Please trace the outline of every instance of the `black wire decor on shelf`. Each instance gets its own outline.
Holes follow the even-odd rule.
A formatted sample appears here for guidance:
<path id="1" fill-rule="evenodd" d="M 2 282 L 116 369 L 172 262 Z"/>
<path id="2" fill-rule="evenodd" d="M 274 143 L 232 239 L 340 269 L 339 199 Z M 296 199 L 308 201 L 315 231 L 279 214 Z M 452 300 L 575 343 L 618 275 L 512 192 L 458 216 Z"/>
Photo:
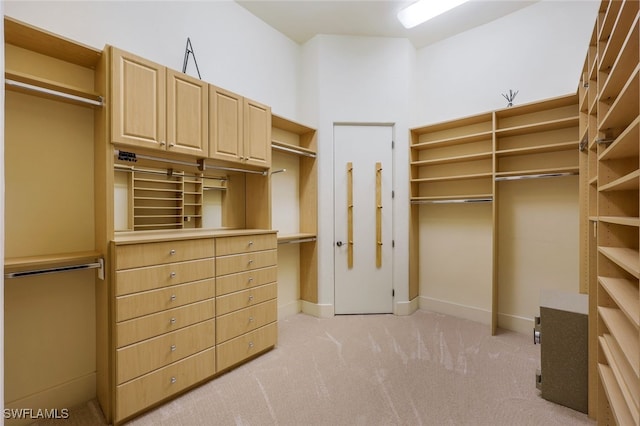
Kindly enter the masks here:
<path id="1" fill-rule="evenodd" d="M 511 89 L 510 88 L 508 94 L 504 94 L 503 92 L 502 96 L 508 101 L 508 103 L 507 107 L 512 107 L 513 105 L 513 101 L 518 93 L 520 92 L 517 89 L 515 92 Z"/>
<path id="2" fill-rule="evenodd" d="M 193 59 L 199 79 L 202 80 L 198 66 L 194 51 L 189 36 L 187 39 L 185 50 L 183 65 L 182 72 L 185 73 L 187 68 L 189 56 L 192 55 Z"/>

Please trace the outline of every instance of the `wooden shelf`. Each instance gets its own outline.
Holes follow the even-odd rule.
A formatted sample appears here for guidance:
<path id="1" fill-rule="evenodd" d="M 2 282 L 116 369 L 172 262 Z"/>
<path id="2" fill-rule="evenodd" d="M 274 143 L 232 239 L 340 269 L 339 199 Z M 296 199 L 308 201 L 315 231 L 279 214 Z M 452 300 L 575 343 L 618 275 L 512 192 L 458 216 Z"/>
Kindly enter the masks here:
<path id="1" fill-rule="evenodd" d="M 574 141 L 569 142 L 550 144 L 533 146 L 521 148 L 498 150 L 496 152 L 496 157 L 503 157 L 521 155 L 525 155 L 543 153 L 564 151 L 573 150 L 578 148 L 578 143 Z"/>
<path id="2" fill-rule="evenodd" d="M 606 70 L 614 67 L 614 63 L 621 57 L 625 56 L 625 46 L 629 41 L 629 35 L 633 33 L 632 27 L 637 24 L 638 5 L 636 1 L 623 2 L 621 12 L 617 14 L 617 18 L 613 24 L 610 35 L 607 38 L 605 47 L 602 51 L 601 60 L 598 67 L 600 71 L 606 72 Z M 635 36 L 636 52 L 638 47 L 637 42 L 637 32 Z"/>
<path id="3" fill-rule="evenodd" d="M 598 364 L 599 375 L 616 421 L 620 425 L 632 425 L 634 421 L 614 375 L 611 367 L 603 364 Z"/>
<path id="4" fill-rule="evenodd" d="M 71 264 L 93 262 L 103 256 L 97 251 L 82 251 L 78 252 L 61 253 L 45 255 L 31 256 L 8 258 L 4 258 L 4 269 L 5 273 L 13 273 L 28 270 L 49 268 L 62 267 L 67 266 Z"/>
<path id="5" fill-rule="evenodd" d="M 640 88 L 639 80 L 640 68 L 640 62 L 630 77 L 625 83 L 619 95 L 610 107 L 608 111 L 598 125 L 598 131 L 605 132 L 611 128 L 625 128 L 638 117 L 639 106 L 640 102 L 638 95 Z"/>
<path id="6" fill-rule="evenodd" d="M 457 145 L 467 144 L 484 140 L 491 140 L 493 132 L 491 131 L 484 131 L 486 132 L 475 133 L 431 141 L 412 144 L 411 148 L 415 150 L 420 150 Z"/>
<path id="7" fill-rule="evenodd" d="M 599 246 L 597 250 L 613 262 L 631 274 L 636 278 L 640 278 L 640 254 L 637 249 L 613 247 L 607 247 Z"/>
<path id="8" fill-rule="evenodd" d="M 5 43 L 11 44 L 32 51 L 91 69 L 95 69 L 102 55 L 102 51 L 90 47 L 43 30 L 9 17 L 4 16 L 4 37 Z"/>
<path id="9" fill-rule="evenodd" d="M 580 172 L 578 167 L 563 167 L 561 168 L 539 169 L 524 170 L 510 171 L 497 171 L 495 174 L 496 177 L 525 176 L 536 175 L 554 174 L 567 173 L 572 173 L 576 174 Z"/>
<path id="10" fill-rule="evenodd" d="M 500 138 L 536 133 L 579 126 L 579 116 L 573 116 L 571 117 L 541 122 L 537 122 L 525 125 L 505 128 L 496 130 L 496 136 Z"/>
<path id="11" fill-rule="evenodd" d="M 464 155 L 448 157 L 426 160 L 420 160 L 411 162 L 411 166 L 423 166 L 454 163 L 490 159 L 492 158 L 493 154 L 492 152 L 483 152 L 480 153 Z"/>
<path id="12" fill-rule="evenodd" d="M 297 233 L 293 234 L 278 234 L 277 240 L 279 244 L 287 243 L 310 242 L 315 241 L 317 237 L 316 234 L 308 233 Z"/>
<path id="13" fill-rule="evenodd" d="M 607 147 L 598 158 L 599 161 L 619 159 L 634 157 L 638 157 L 640 151 L 638 141 L 640 138 L 640 116 L 639 116 Z"/>
<path id="14" fill-rule="evenodd" d="M 638 400 L 640 397 L 640 387 L 637 383 L 628 383 L 624 378 L 634 377 L 635 375 L 630 366 L 624 359 L 624 355 L 621 348 L 610 334 L 605 334 L 599 337 L 600 346 L 610 367 L 619 390 L 630 413 L 634 420 L 634 424 L 638 424 L 640 414 L 638 411 Z"/>
<path id="15" fill-rule="evenodd" d="M 635 190 L 639 189 L 640 170 L 636 170 L 609 183 L 601 186 L 597 189 L 602 192 L 611 191 L 616 191 Z"/>
<path id="16" fill-rule="evenodd" d="M 599 276 L 598 281 L 622 311 L 632 322 L 636 328 L 640 328 L 640 304 L 639 291 L 637 281 L 635 284 L 628 280 L 623 278 L 616 278 Z"/>
<path id="17" fill-rule="evenodd" d="M 448 181 L 465 180 L 470 180 L 477 179 L 490 178 L 494 175 L 490 172 L 486 173 L 482 173 L 463 175 L 447 176 L 426 178 L 421 178 L 411 179 L 410 182 L 413 183 L 440 182 Z"/>
<path id="18" fill-rule="evenodd" d="M 604 101 L 610 97 L 614 97 L 621 92 L 623 85 L 633 72 L 639 60 L 638 51 L 640 49 L 639 42 L 639 36 L 638 17 L 636 17 L 632 32 L 628 34 L 623 46 L 623 51 L 619 52 L 619 56 L 613 58 L 609 64 L 601 70 L 606 77 L 601 85 L 599 96 L 600 101 Z M 637 2 L 626 2 L 626 4 Z"/>
<path id="19" fill-rule="evenodd" d="M 600 216 L 599 219 L 602 222 L 635 227 L 640 227 L 640 218 L 636 217 L 611 216 Z"/>
<path id="20" fill-rule="evenodd" d="M 493 200 L 493 194 L 489 193 L 485 193 L 483 194 L 466 194 L 458 195 L 436 196 L 416 197 L 412 197 L 410 201 L 414 204 L 429 203 L 453 203 L 460 202 L 464 201 L 473 203 L 474 202 L 485 202 L 488 200 Z"/>
<path id="21" fill-rule="evenodd" d="M 102 106 L 102 96 L 94 92 L 89 92 L 82 89 L 50 80 L 23 73 L 7 71 L 5 73 L 5 89 L 34 95 L 48 99 L 52 99 L 87 107 L 98 107 Z"/>
<path id="22" fill-rule="evenodd" d="M 312 157 L 316 157 L 316 152 L 312 150 L 291 144 L 274 140 L 272 140 L 272 149 L 274 149 L 293 154 L 298 155 Z"/>
<path id="23" fill-rule="evenodd" d="M 625 358 L 633 370 L 636 377 L 640 376 L 640 349 L 638 329 L 634 327 L 624 314 L 619 309 L 600 306 L 598 309 L 598 313 L 621 349 Z"/>

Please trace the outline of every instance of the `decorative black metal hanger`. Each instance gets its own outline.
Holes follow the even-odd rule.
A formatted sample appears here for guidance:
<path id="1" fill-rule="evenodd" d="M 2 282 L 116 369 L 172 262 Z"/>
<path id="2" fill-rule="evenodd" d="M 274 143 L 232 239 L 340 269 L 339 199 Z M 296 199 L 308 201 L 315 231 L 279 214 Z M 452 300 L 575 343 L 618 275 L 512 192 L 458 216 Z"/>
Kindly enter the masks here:
<path id="1" fill-rule="evenodd" d="M 186 73 L 189 55 L 193 56 L 193 60 L 195 64 L 199 79 L 202 79 L 200 73 L 195 55 L 189 36 L 187 39 L 184 58 L 182 73 Z"/>

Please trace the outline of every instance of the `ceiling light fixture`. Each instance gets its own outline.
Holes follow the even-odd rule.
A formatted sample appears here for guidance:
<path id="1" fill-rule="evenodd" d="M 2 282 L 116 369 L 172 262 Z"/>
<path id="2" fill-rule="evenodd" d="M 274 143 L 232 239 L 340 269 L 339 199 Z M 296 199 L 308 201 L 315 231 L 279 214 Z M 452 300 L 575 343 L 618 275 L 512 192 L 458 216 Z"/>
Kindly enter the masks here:
<path id="1" fill-rule="evenodd" d="M 408 29 L 412 28 L 456 7 L 468 1 L 469 0 L 419 0 L 399 12 L 397 16 L 404 27 Z"/>

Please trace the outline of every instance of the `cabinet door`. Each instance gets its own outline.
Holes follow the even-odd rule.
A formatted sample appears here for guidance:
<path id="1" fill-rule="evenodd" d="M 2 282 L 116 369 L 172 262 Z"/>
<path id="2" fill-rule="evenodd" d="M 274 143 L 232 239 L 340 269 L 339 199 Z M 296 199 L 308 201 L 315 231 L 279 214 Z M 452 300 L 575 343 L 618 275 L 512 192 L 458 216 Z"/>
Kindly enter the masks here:
<path id="1" fill-rule="evenodd" d="M 167 92 L 167 121 L 166 125 L 167 137 L 167 150 L 169 151 L 206 157 L 208 152 L 208 83 L 168 68 L 166 72 Z"/>
<path id="2" fill-rule="evenodd" d="M 148 148 L 165 149 L 165 86 L 166 76 L 165 68 L 157 64 L 127 52 L 112 47 L 112 142 L 116 143 Z"/>
<path id="3" fill-rule="evenodd" d="M 271 109 L 267 106 L 245 98 L 244 107 L 244 160 L 246 164 L 264 167 L 270 167 L 271 163 Z"/>
<path id="4" fill-rule="evenodd" d="M 243 97 L 215 86 L 210 86 L 209 101 L 209 157 L 215 159 L 237 162 L 241 162 L 243 155 L 242 143 L 243 139 Z"/>

